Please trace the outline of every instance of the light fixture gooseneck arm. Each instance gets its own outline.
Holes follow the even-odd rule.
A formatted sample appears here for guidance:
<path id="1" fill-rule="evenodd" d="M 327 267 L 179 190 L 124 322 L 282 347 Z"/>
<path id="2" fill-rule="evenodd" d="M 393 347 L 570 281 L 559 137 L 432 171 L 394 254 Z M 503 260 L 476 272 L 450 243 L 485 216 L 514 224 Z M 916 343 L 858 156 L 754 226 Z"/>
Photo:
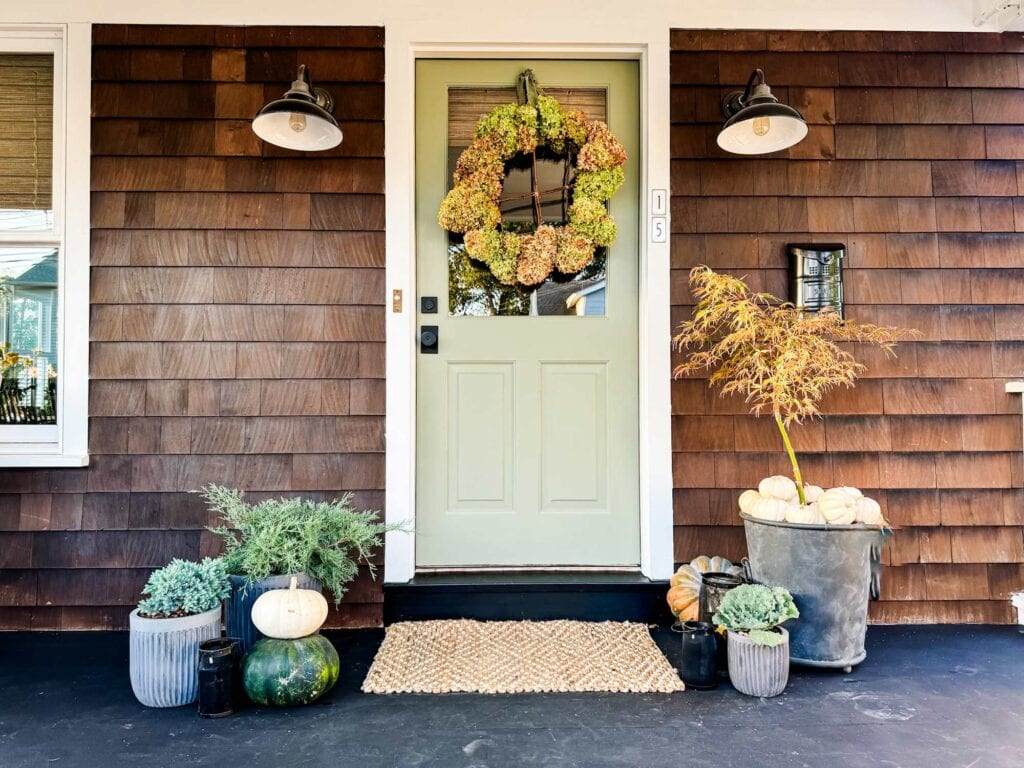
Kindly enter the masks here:
<path id="1" fill-rule="evenodd" d="M 315 104 L 328 112 L 333 112 L 334 104 L 333 98 L 326 90 L 312 85 L 306 65 L 300 63 L 296 78 L 292 83 L 291 88 L 286 92 L 285 97 L 296 97 L 305 99 Z"/>
<path id="2" fill-rule="evenodd" d="M 740 99 L 740 103 L 744 105 L 747 103 L 751 95 L 751 93 L 756 81 L 757 85 L 762 86 L 765 84 L 765 80 L 763 71 L 757 67 L 751 74 L 748 79 L 746 86 Z"/>
<path id="3" fill-rule="evenodd" d="M 723 117 L 729 118 L 748 105 L 752 99 L 767 98 L 772 98 L 770 89 L 767 87 L 763 71 L 757 67 L 750 75 L 743 91 L 734 91 L 723 97 L 722 106 Z"/>

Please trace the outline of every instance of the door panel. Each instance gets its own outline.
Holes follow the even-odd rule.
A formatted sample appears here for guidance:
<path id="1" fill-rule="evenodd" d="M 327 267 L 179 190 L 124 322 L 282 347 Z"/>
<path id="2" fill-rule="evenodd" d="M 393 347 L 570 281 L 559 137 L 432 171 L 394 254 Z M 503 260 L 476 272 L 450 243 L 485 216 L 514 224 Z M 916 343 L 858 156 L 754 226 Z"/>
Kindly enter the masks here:
<path id="1" fill-rule="evenodd" d="M 605 364 L 573 363 L 541 363 L 542 417 L 541 421 L 542 443 L 540 472 L 542 479 L 542 512 L 593 512 L 603 513 L 607 511 L 607 385 Z"/>
<path id="2" fill-rule="evenodd" d="M 638 69 L 634 61 L 417 61 L 416 110 L 416 252 L 418 297 L 437 297 L 438 312 L 418 315 L 418 324 L 438 326 L 438 353 L 417 355 L 417 465 L 416 556 L 418 567 L 567 566 L 635 566 L 639 564 L 638 404 L 638 276 L 639 124 Z M 460 237 L 451 237 L 437 225 L 437 209 L 450 184 L 452 165 L 471 137 L 475 116 L 514 99 L 515 78 L 524 69 L 533 68 L 542 87 L 564 105 L 583 108 L 594 119 L 606 119 L 627 149 L 626 182 L 608 206 L 618 226 L 618 239 L 585 275 L 552 279 L 535 292 L 495 290 L 463 255 Z M 515 192 L 525 179 L 510 169 L 503 196 L 503 219 L 507 225 L 525 217 Z M 542 200 L 545 221 L 558 220 L 562 202 L 557 197 Z M 553 184 L 561 184 L 563 168 L 555 163 L 541 170 Z"/>
<path id="3" fill-rule="evenodd" d="M 513 512 L 513 447 L 515 442 L 513 413 L 514 367 L 511 363 L 469 364 L 452 363 L 448 368 L 448 423 L 444 433 L 448 441 L 448 512 L 465 514 L 504 512 Z"/>

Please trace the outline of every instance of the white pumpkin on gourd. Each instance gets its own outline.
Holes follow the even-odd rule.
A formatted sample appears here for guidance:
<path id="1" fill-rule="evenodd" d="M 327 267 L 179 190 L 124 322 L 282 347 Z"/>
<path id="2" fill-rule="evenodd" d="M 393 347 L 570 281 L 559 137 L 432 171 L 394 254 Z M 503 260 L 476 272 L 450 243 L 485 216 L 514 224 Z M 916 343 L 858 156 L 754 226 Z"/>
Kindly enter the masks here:
<path id="1" fill-rule="evenodd" d="M 780 522 L 784 520 L 789 504 L 786 500 L 772 497 L 763 497 L 754 503 L 749 514 L 754 517 L 760 519 L 775 522 Z"/>
<path id="2" fill-rule="evenodd" d="M 796 504 L 790 504 L 787 508 L 785 514 L 785 521 L 790 523 L 807 524 L 819 524 L 824 522 L 817 505 L 814 503 L 804 505 Z"/>
<path id="3" fill-rule="evenodd" d="M 876 526 L 885 526 L 886 522 L 879 504 L 876 500 L 866 497 L 862 497 L 856 500 L 856 522 Z"/>
<path id="4" fill-rule="evenodd" d="M 738 502 L 741 512 L 748 514 L 752 514 L 752 508 L 756 502 L 763 498 L 759 491 L 755 490 L 745 490 L 740 494 Z"/>
<path id="5" fill-rule="evenodd" d="M 297 578 L 293 575 L 288 589 L 277 589 L 268 591 L 259 596 L 253 605 L 251 612 L 252 621 L 258 630 L 265 636 L 278 639 L 295 639 L 314 634 L 322 626 L 328 615 L 328 603 L 320 591 L 297 588 Z"/>
<path id="6" fill-rule="evenodd" d="M 777 475 L 765 478 L 759 483 L 758 492 L 763 496 L 787 501 L 797 496 L 797 490 L 795 482 L 791 479 L 782 475 Z"/>
<path id="7" fill-rule="evenodd" d="M 818 509 L 827 523 L 837 525 L 845 525 L 855 523 L 857 511 L 857 498 L 849 493 L 846 488 L 840 487 L 824 491 L 817 500 Z"/>

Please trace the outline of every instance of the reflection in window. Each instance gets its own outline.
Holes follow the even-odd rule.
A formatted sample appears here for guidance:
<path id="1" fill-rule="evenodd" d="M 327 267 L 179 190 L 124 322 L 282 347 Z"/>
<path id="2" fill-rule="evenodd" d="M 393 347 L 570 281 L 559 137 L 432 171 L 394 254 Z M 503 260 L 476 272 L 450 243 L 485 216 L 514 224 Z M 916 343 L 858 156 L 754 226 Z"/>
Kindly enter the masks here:
<path id="1" fill-rule="evenodd" d="M 54 247 L 25 247 L 11 246 L 0 249 L 0 366 L 0 424 L 56 424 L 58 275 L 58 253 Z"/>
<path id="2" fill-rule="evenodd" d="M 461 234 L 449 233 L 449 313 L 454 316 L 527 316 L 532 315 L 601 316 L 605 314 L 606 248 L 598 249 L 593 262 L 576 275 L 562 275 L 556 272 L 536 289 L 504 285 L 495 278 L 486 265 L 471 258 L 466 254 Z M 449 90 L 448 177 L 449 186 L 459 156 L 472 140 L 476 121 L 494 107 L 515 101 L 515 88 L 453 88 Z M 533 195 L 533 158 L 522 156 L 508 162 L 500 205 L 504 230 L 532 233 L 536 225 Z M 536 168 L 537 186 L 541 191 L 540 215 L 545 224 L 565 224 L 571 199 L 565 191 L 572 184 L 571 159 L 538 148 Z M 572 89 L 548 88 L 546 92 L 559 101 L 564 109 L 583 109 L 591 119 L 606 119 L 606 91 L 599 88 Z"/>

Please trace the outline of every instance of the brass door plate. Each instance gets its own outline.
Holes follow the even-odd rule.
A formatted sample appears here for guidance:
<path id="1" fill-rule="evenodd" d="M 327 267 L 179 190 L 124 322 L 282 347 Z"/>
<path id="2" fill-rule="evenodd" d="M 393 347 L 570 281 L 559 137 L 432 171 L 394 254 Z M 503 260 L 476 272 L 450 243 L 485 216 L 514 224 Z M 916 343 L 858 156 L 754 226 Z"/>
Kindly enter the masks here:
<path id="1" fill-rule="evenodd" d="M 392 296 L 392 309 L 393 313 L 401 313 L 403 308 L 403 294 L 402 289 L 394 289 Z"/>

